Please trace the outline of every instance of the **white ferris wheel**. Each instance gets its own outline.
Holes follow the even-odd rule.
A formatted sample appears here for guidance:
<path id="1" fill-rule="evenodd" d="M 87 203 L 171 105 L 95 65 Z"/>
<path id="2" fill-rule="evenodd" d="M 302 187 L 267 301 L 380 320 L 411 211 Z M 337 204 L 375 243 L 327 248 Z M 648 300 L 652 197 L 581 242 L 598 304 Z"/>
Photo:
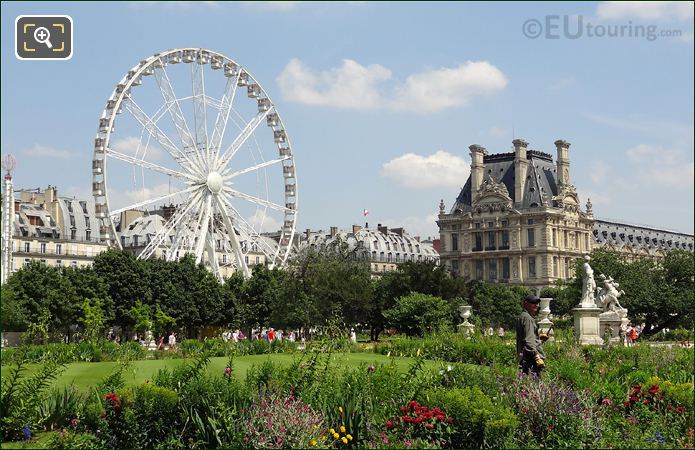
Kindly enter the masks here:
<path id="1" fill-rule="evenodd" d="M 100 239 L 115 247 L 132 249 L 142 259 L 160 255 L 170 261 L 191 253 L 199 263 L 204 262 L 221 281 L 230 270 L 239 270 L 249 277 L 251 264 L 263 262 L 272 267 L 284 264 L 291 247 L 297 216 L 297 182 L 292 147 L 279 114 L 267 93 L 245 68 L 220 53 L 200 48 L 182 48 L 155 54 L 135 66 L 122 78 L 109 98 L 100 119 L 95 143 L 92 170 L 96 214 L 100 221 Z"/>

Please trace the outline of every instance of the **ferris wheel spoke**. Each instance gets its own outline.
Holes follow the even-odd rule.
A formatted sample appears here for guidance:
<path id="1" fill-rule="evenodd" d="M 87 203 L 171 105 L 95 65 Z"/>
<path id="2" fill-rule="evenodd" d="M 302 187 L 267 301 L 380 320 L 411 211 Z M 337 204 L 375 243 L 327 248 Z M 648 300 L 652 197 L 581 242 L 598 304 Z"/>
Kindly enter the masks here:
<path id="1" fill-rule="evenodd" d="M 227 231 L 228 238 L 231 244 L 234 255 L 237 262 L 237 267 L 241 269 L 244 276 L 248 278 L 251 274 L 247 265 L 245 262 L 237 236 L 229 215 L 225 213 L 225 209 L 219 196 L 215 196 L 215 200 L 221 212 L 222 219 Z"/>
<path id="2" fill-rule="evenodd" d="M 210 158 L 208 145 L 207 118 L 207 107 L 205 91 L 204 65 L 197 63 L 192 63 L 191 65 L 194 119 L 194 142 L 199 155 L 205 154 L 203 160 L 209 164 Z"/>
<path id="3" fill-rule="evenodd" d="M 157 164 L 115 151 L 111 149 L 107 149 L 106 155 L 113 158 L 150 170 L 158 172 L 166 175 L 173 176 L 180 179 L 190 181 L 195 181 L 196 179 L 193 175 L 166 168 Z"/>
<path id="4" fill-rule="evenodd" d="M 206 200 L 204 212 L 201 216 L 201 220 L 200 227 L 195 230 L 198 234 L 197 239 L 198 237 L 197 247 L 195 251 L 196 260 L 196 264 L 199 264 L 201 262 L 203 254 L 203 250 L 209 230 L 210 220 L 211 215 L 212 211 L 212 195 L 208 194 Z"/>
<path id="5" fill-rule="evenodd" d="M 190 131 L 180 106 L 179 99 L 177 98 L 165 68 L 162 67 L 154 70 L 154 74 L 162 96 L 166 104 L 172 106 L 169 110 L 169 114 L 176 129 L 183 147 L 183 153 L 193 158 L 201 168 L 204 167 L 197 148 L 195 144 L 195 140 Z"/>
<path id="6" fill-rule="evenodd" d="M 155 120 L 147 115 L 131 97 L 123 103 L 125 107 L 148 133 L 167 151 L 174 160 L 184 167 L 195 170 L 199 170 L 198 164 L 193 162 L 185 153 L 178 149 L 168 136 L 161 130 L 157 124 L 158 118 Z M 164 109 L 171 113 L 171 108 L 174 104 L 170 104 Z"/>
<path id="7" fill-rule="evenodd" d="M 238 71 L 236 77 L 228 77 L 225 87 L 223 96 L 221 100 L 210 145 L 210 148 L 214 153 L 216 160 L 220 155 L 220 146 L 225 133 L 227 124 L 237 90 L 238 82 L 241 71 Z"/>
<path id="8" fill-rule="evenodd" d="M 158 230 L 154 237 L 146 247 L 140 255 L 141 259 L 149 258 L 169 235 L 189 213 L 191 209 L 198 201 L 202 195 L 202 190 L 199 190 L 184 208 L 179 207 L 176 211 L 163 227 Z"/>
<path id="9" fill-rule="evenodd" d="M 273 109 L 272 107 L 267 110 L 258 114 L 250 121 L 245 126 L 237 137 L 225 151 L 220 160 L 221 161 L 220 166 L 225 167 L 239 149 L 253 133 L 260 124 Z"/>
<path id="10" fill-rule="evenodd" d="M 192 192 L 200 187 L 196 186 L 192 186 L 187 188 L 155 198 L 147 200 L 131 205 L 111 211 L 110 212 L 110 216 L 115 216 L 125 211 L 137 209 L 152 204 L 159 202 L 171 197 L 181 194 L 191 192 Z"/>
<path id="11" fill-rule="evenodd" d="M 233 178 L 246 173 L 254 171 L 291 159 L 291 156 L 286 156 L 281 158 L 264 162 L 250 167 L 242 170 L 237 171 L 232 173 L 228 173 L 229 169 L 225 173 L 224 171 L 222 175 L 225 180 Z"/>
<path id="12" fill-rule="evenodd" d="M 206 248 L 211 269 L 221 283 L 224 281 L 224 278 L 220 268 L 214 248 L 214 237 L 213 233 L 208 233 L 206 245 Z"/>
<path id="13" fill-rule="evenodd" d="M 254 242 L 262 244 L 267 251 L 260 250 L 270 259 L 273 260 L 276 255 L 276 249 L 272 248 L 261 236 L 259 232 L 247 221 L 231 203 L 231 200 L 228 196 L 224 195 L 222 197 L 223 201 L 228 207 L 230 211 L 233 215 L 240 230 L 243 230 Z"/>
<path id="14" fill-rule="evenodd" d="M 290 208 L 283 206 L 277 204 L 251 195 L 240 192 L 231 188 L 227 186 L 223 186 L 223 191 L 230 195 L 250 202 L 259 205 L 269 207 L 276 210 L 280 211 L 284 213 L 290 213 L 295 211 Z"/>

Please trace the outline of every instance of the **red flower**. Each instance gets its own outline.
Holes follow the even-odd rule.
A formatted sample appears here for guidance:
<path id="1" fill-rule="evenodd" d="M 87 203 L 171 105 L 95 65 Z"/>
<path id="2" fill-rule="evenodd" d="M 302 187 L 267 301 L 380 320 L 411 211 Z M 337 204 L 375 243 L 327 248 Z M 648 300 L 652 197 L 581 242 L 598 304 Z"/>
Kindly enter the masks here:
<path id="1" fill-rule="evenodd" d="M 680 415 L 681 414 L 685 411 L 685 407 L 681 406 L 680 406 L 676 408 L 676 413 Z"/>
<path id="2" fill-rule="evenodd" d="M 631 404 L 631 402 L 629 401 L 625 401 L 624 404 L 624 406 L 629 407 Z"/>
<path id="3" fill-rule="evenodd" d="M 425 428 L 429 430 L 430 430 L 434 429 L 434 425 L 430 424 L 425 424 Z"/>
<path id="4" fill-rule="evenodd" d="M 635 396 L 631 396 L 630 399 L 633 402 L 637 402 L 638 400 L 639 399 Z"/>
<path id="5" fill-rule="evenodd" d="M 643 404 L 648 405 L 652 402 L 648 399 L 645 399 L 643 402 Z"/>
<path id="6" fill-rule="evenodd" d="M 394 424 L 391 420 L 387 420 L 386 419 L 385 424 L 388 430 L 394 428 L 395 425 Z"/>
<path id="7" fill-rule="evenodd" d="M 445 420 L 449 423 L 452 423 L 454 420 L 454 418 L 450 417 Z"/>

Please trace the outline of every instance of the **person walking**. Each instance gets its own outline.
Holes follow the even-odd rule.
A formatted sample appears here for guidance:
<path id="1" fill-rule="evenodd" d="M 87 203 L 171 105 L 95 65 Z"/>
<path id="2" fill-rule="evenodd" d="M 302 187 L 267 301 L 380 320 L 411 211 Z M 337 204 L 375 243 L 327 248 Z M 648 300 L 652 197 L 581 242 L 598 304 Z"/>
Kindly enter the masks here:
<path id="1" fill-rule="evenodd" d="M 176 337 L 174 332 L 172 331 L 168 338 L 169 350 L 172 351 L 176 351 Z"/>
<path id="2" fill-rule="evenodd" d="M 545 356 L 542 347 L 542 342 L 539 336 L 538 326 L 534 318 L 537 314 L 539 307 L 540 298 L 532 294 L 524 297 L 523 306 L 524 311 L 518 316 L 516 322 L 516 350 L 519 361 L 519 369 L 525 374 L 534 376 L 540 379 L 540 373 L 545 367 Z"/>

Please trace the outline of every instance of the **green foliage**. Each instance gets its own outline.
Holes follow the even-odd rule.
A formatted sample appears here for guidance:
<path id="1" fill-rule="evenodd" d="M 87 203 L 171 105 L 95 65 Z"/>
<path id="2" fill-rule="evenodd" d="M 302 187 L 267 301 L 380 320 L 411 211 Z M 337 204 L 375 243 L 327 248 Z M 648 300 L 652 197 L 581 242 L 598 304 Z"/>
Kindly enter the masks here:
<path id="1" fill-rule="evenodd" d="M 45 427 L 49 429 L 57 429 L 70 426 L 72 420 L 80 416 L 82 406 L 85 400 L 83 394 L 79 392 L 75 386 L 71 384 L 62 388 L 53 388 L 38 406 L 38 412 L 39 422 Z"/>
<path id="2" fill-rule="evenodd" d="M 23 430 L 26 426 L 33 430 L 42 425 L 39 410 L 39 406 L 47 390 L 64 369 L 63 365 L 51 360 L 47 361 L 30 376 L 25 375 L 26 363 L 25 358 L 20 358 L 19 363 L 9 369 L 8 373 L 2 380 L 2 385 L 0 397 L 0 423 L 2 427 L 2 437 L 4 441 L 17 439 L 23 436 Z"/>
<path id="3" fill-rule="evenodd" d="M 138 300 L 133 307 L 130 308 L 129 314 L 131 318 L 134 323 L 134 328 L 137 332 L 142 333 L 148 330 L 152 330 L 152 322 L 150 319 L 150 307 L 142 302 L 143 301 Z"/>
<path id="4" fill-rule="evenodd" d="M 0 323 L 4 331 L 24 331 L 28 326 L 28 321 L 27 312 L 20 301 L 16 292 L 7 284 L 3 284 L 1 288 L 1 300 Z"/>
<path id="5" fill-rule="evenodd" d="M 84 326 L 84 333 L 85 339 L 92 342 L 98 340 L 104 330 L 105 324 L 105 317 L 103 309 L 104 301 L 97 299 L 91 300 L 86 298 L 82 304 L 83 318 L 80 319 Z"/>
<path id="6" fill-rule="evenodd" d="M 384 311 L 384 315 L 392 325 L 409 336 L 421 336 L 428 331 L 430 333 L 450 327 L 450 311 L 449 304 L 444 300 L 440 298 L 425 294 L 413 293 L 409 295 L 399 298 L 393 308 Z"/>
<path id="7" fill-rule="evenodd" d="M 155 306 L 155 311 L 153 323 L 153 330 L 156 335 L 164 335 L 166 331 L 172 328 L 176 325 L 176 320 L 164 312 L 159 304 Z"/>
<path id="8" fill-rule="evenodd" d="M 174 430 L 178 428 L 178 419 L 177 415 L 172 413 L 177 410 L 178 402 L 178 396 L 176 392 L 170 389 L 149 384 L 145 384 L 140 386 L 133 388 L 133 407 L 136 419 L 139 426 L 142 439 L 137 445 L 143 448 L 152 448 L 164 442 Z"/>
<path id="9" fill-rule="evenodd" d="M 452 436 L 452 447 L 457 448 L 502 448 L 510 443 L 518 424 L 518 420 L 511 408 L 495 403 L 477 387 L 460 389 L 459 388 L 449 389 L 438 388 L 428 391 L 422 395 L 421 402 L 432 407 L 439 407 L 456 420 L 452 423 L 455 430 Z"/>
<path id="10" fill-rule="evenodd" d="M 482 323 L 496 326 L 504 326 L 504 328 L 512 328 L 517 316 L 522 312 L 521 301 L 530 291 L 526 288 L 502 284 L 482 283 L 476 283 L 473 289 L 473 295 L 471 299 L 471 304 L 477 316 L 481 319 Z"/>

